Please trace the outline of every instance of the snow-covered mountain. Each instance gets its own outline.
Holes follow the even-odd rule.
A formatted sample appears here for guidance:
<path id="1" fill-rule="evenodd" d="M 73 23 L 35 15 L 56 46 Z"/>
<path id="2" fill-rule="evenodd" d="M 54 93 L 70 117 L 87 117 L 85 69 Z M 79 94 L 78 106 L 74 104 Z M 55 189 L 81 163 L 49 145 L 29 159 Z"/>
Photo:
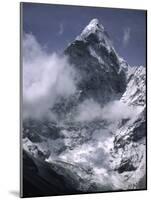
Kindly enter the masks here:
<path id="1" fill-rule="evenodd" d="M 146 69 L 142 66 L 132 67 L 122 58 L 117 53 L 114 48 L 107 32 L 97 19 L 93 19 L 84 29 L 80 35 L 72 42 L 68 46 L 64 52 L 70 63 L 74 68 L 78 76 L 77 87 L 76 92 L 67 98 L 60 98 L 49 112 L 52 112 L 58 116 L 58 121 L 50 121 L 50 119 L 25 119 L 23 125 L 23 147 L 25 151 L 29 153 L 30 157 L 38 168 L 44 168 L 45 164 L 52 170 L 57 174 L 56 180 L 53 176 L 54 181 L 59 182 L 59 177 L 65 181 L 69 181 L 68 177 L 70 174 L 71 188 L 72 193 L 104 191 L 134 189 L 145 189 L 146 187 L 146 129 Z M 28 155 L 25 158 L 25 165 L 28 165 Z M 68 193 L 69 188 L 65 187 L 64 193 Z M 41 177 L 46 180 L 45 173 Z M 55 194 L 52 191 L 47 194 Z M 60 195 L 63 190 L 62 185 Z"/>
<path id="2" fill-rule="evenodd" d="M 102 26 L 97 19 L 93 19 L 84 29 L 81 34 L 81 35 L 76 38 L 75 41 L 70 44 L 65 51 L 66 55 L 69 57 L 69 61 L 74 64 L 77 70 L 81 76 L 81 80 L 79 83 L 79 87 L 82 91 L 82 98 L 89 98 L 91 97 L 96 100 L 103 103 L 107 103 L 109 101 L 114 98 L 115 99 L 119 97 L 125 90 L 126 86 L 126 76 L 124 70 L 123 65 L 121 65 L 121 61 L 118 56 L 113 47 L 108 35 Z"/>

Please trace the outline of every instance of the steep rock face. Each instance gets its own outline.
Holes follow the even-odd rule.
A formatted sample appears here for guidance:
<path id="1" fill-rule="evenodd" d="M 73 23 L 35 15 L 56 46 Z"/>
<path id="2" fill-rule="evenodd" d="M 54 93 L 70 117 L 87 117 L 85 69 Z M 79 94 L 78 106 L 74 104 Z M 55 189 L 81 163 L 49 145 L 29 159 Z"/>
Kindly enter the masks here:
<path id="1" fill-rule="evenodd" d="M 78 179 L 80 177 L 73 176 L 71 172 L 67 169 L 67 167 L 59 165 L 59 163 L 49 163 L 43 162 L 40 158 L 34 159 L 36 158 L 25 151 L 23 153 L 23 167 L 24 165 L 23 172 L 23 197 L 45 196 L 52 195 L 62 195 L 67 193 L 70 194 L 76 193 L 80 193 L 80 190 L 76 189 L 79 184 Z"/>
<path id="2" fill-rule="evenodd" d="M 65 51 L 65 54 L 69 57 L 69 61 L 73 64 L 80 75 L 81 80 L 78 85 L 81 92 L 82 98 L 91 97 L 100 102 L 105 103 L 114 98 L 118 98 L 118 96 L 125 91 L 126 85 L 126 78 L 124 69 L 121 67 L 119 58 L 112 45 L 108 35 L 102 26 L 97 19 L 93 19 L 86 28 L 82 31 L 81 35 L 76 38 L 75 41 L 70 44 Z"/>

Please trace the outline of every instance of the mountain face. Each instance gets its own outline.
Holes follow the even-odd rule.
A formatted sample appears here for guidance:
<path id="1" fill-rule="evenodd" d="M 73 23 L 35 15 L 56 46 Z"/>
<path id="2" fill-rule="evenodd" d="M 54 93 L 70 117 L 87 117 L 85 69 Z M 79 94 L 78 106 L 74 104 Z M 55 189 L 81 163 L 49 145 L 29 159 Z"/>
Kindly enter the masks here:
<path id="1" fill-rule="evenodd" d="M 71 43 L 67 47 L 64 52 L 65 55 L 78 74 L 77 90 L 74 94 L 67 98 L 62 98 L 58 100 L 50 112 L 60 116 L 59 121 L 52 121 L 49 119 L 26 119 L 23 123 L 23 146 L 26 156 L 24 156 L 24 164 L 26 169 L 24 173 L 25 187 L 29 184 L 32 169 L 28 167 L 29 161 L 35 170 L 33 173 L 33 178 L 37 179 L 42 188 L 44 185 L 48 190 L 44 191 L 47 195 L 56 194 L 57 182 L 60 188 L 58 194 L 80 193 L 89 192 L 134 189 L 146 189 L 146 105 L 146 71 L 144 67 L 131 67 L 124 59 L 119 57 L 114 48 L 108 34 L 97 19 L 93 19 L 84 29 L 80 35 Z M 34 190 L 39 191 L 36 181 L 30 183 L 34 186 Z M 48 174 L 51 175 L 51 181 L 47 180 Z M 50 182 L 54 182 L 50 187 Z M 30 191 L 31 196 L 33 191 Z"/>
<path id="2" fill-rule="evenodd" d="M 79 88 L 82 92 L 82 99 L 87 97 L 88 98 L 93 98 L 99 102 L 106 103 L 112 99 L 112 100 L 117 98 L 125 91 L 126 87 L 126 77 L 125 72 L 115 51 L 112 45 L 108 35 L 104 29 L 102 25 L 100 25 L 98 19 L 93 19 L 86 28 L 82 31 L 81 35 L 76 38 L 75 41 L 70 44 L 65 51 L 65 54 L 69 57 L 69 61 L 74 64 L 77 70 L 81 76 L 81 80 L 78 85 Z"/>

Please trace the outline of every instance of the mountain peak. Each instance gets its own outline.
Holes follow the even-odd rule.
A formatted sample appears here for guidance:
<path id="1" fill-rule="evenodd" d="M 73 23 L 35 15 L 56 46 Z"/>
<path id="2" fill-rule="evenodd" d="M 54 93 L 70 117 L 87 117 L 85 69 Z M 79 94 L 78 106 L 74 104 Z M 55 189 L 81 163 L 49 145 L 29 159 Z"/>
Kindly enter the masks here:
<path id="1" fill-rule="evenodd" d="M 99 20 L 96 18 L 95 18 L 91 20 L 90 23 L 91 24 L 97 24 L 95 23 L 99 24 Z"/>
<path id="2" fill-rule="evenodd" d="M 93 18 L 95 19 L 92 19 L 89 23 L 84 29 L 81 34 L 81 36 L 86 36 L 90 34 L 91 33 L 96 33 L 97 31 L 102 32 L 104 32 L 104 28 L 102 24 L 100 24 L 98 19 L 97 18 Z"/>
<path id="3" fill-rule="evenodd" d="M 96 27 L 101 29 L 104 30 L 104 28 L 102 24 L 100 24 L 99 20 L 97 18 L 93 18 L 95 19 L 92 19 L 89 23 L 87 27 L 92 28 L 92 27 Z"/>

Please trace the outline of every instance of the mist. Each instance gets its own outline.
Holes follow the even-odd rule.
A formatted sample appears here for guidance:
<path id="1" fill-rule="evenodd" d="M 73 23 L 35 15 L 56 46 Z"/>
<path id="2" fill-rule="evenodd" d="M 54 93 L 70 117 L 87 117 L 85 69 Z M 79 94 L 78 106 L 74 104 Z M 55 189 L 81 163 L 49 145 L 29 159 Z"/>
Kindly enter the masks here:
<path id="1" fill-rule="evenodd" d="M 49 117 L 56 118 L 50 111 L 53 106 L 58 98 L 63 97 L 67 98 L 72 95 L 76 92 L 76 73 L 73 67 L 68 61 L 67 57 L 63 56 L 60 56 L 55 52 L 51 54 L 47 53 L 45 48 L 39 44 L 34 35 L 25 33 L 23 39 L 23 117 L 25 118 L 29 117 L 34 118 L 39 118 L 44 117 L 49 115 Z"/>
<path id="2" fill-rule="evenodd" d="M 138 107 L 130 106 L 126 104 L 119 100 L 113 101 L 110 102 L 103 106 L 102 106 L 97 102 L 92 99 L 87 99 L 84 101 L 79 105 L 78 105 L 75 117 L 75 121 L 79 121 L 81 122 L 88 121 L 86 122 L 92 121 L 97 119 L 102 120 L 107 120 L 111 122 L 115 122 L 122 119 L 127 118 L 131 118 L 138 114 L 139 110 Z"/>

